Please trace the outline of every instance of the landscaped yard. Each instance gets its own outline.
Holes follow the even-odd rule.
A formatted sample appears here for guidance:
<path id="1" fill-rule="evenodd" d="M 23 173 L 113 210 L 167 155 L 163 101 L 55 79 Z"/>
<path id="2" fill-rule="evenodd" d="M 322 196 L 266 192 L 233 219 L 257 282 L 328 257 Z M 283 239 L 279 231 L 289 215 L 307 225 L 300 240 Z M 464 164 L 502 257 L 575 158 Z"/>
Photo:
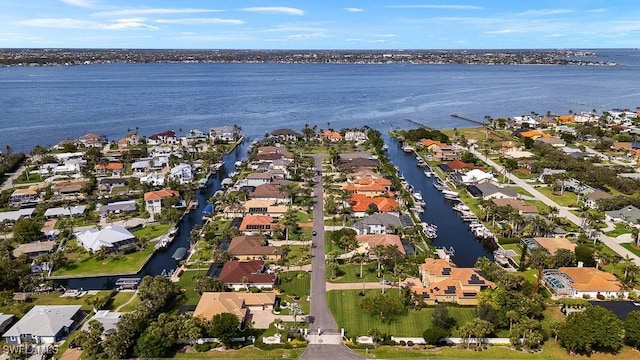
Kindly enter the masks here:
<path id="1" fill-rule="evenodd" d="M 132 291 L 120 291 L 113 296 L 111 301 L 110 303 L 109 310 L 114 310 L 131 299 L 134 295 L 135 293 Z"/>
<path id="2" fill-rule="evenodd" d="M 61 292 L 54 292 L 50 293 L 31 294 L 29 300 L 25 303 L 17 303 L 10 300 L 6 302 L 9 305 L 0 306 L 0 312 L 12 314 L 19 316 L 23 315 L 35 305 L 82 305 L 83 310 L 91 311 L 92 310 L 91 306 L 85 304 L 84 299 L 90 295 L 85 295 L 81 297 L 61 297 Z M 106 291 L 98 293 L 101 295 L 108 293 Z"/>
<path id="3" fill-rule="evenodd" d="M 172 226 L 171 224 L 155 224 L 151 225 L 148 225 L 141 229 L 131 232 L 139 239 L 150 240 L 160 236 L 169 231 Z"/>
<path id="4" fill-rule="evenodd" d="M 339 274 L 342 273 L 343 274 L 334 279 L 331 279 L 331 275 L 329 271 L 327 271 L 327 281 L 339 283 L 358 283 L 363 281 L 362 279 L 356 276 L 360 271 L 360 264 L 346 264 L 339 267 Z M 364 280 L 366 282 L 375 282 L 379 280 L 377 277 L 377 265 L 374 261 L 373 263 L 365 264 L 363 266 L 363 270 L 365 278 Z M 389 279 L 389 275 L 387 275 L 385 279 Z"/>
<path id="5" fill-rule="evenodd" d="M 194 290 L 194 283 L 193 278 L 199 275 L 203 275 L 208 272 L 205 270 L 198 270 L 194 271 L 185 271 L 182 275 L 179 280 L 175 285 L 180 290 L 180 294 L 175 304 L 172 309 L 176 313 L 181 305 L 195 305 L 199 302 L 201 295 Z"/>
<path id="6" fill-rule="evenodd" d="M 577 203 L 577 195 L 569 191 L 565 191 L 561 194 L 559 191 L 555 191 L 550 187 L 538 187 L 537 190 L 561 206 L 571 206 Z"/>
<path id="7" fill-rule="evenodd" d="M 307 272 L 291 271 L 293 272 L 283 272 L 278 275 L 280 282 L 278 286 L 281 292 L 280 299 L 288 303 L 295 302 L 299 303 L 301 306 L 304 314 L 309 314 L 310 308 L 309 300 L 307 302 L 307 297 L 310 293 L 310 274 Z M 283 308 L 281 314 L 288 314 L 288 309 Z M 297 296 L 299 300 L 293 298 Z"/>
<path id="8" fill-rule="evenodd" d="M 607 232 L 604 234 L 610 237 L 614 237 L 614 238 L 624 234 L 630 234 L 631 230 L 624 224 L 620 223 L 616 223 L 615 225 L 615 229 Z"/>
<path id="9" fill-rule="evenodd" d="M 633 243 L 623 243 L 620 245 L 633 253 L 637 256 L 640 256 L 640 248 L 638 247 Z"/>
<path id="10" fill-rule="evenodd" d="M 155 243 L 146 243 L 143 249 L 126 255 L 108 255 L 103 259 L 99 259 L 95 257 L 89 257 L 89 254 L 79 260 L 72 263 L 63 268 L 54 270 L 52 277 L 65 276 L 73 276 L 88 275 L 95 276 L 113 274 L 137 273 L 142 266 L 154 252 Z"/>
<path id="11" fill-rule="evenodd" d="M 285 349 L 263 350 L 250 346 L 237 350 L 220 351 L 214 350 L 202 353 L 198 352 L 184 353 L 177 353 L 174 358 L 187 358 L 200 359 L 205 358 L 210 359 L 214 358 L 221 359 L 254 359 L 258 360 L 289 359 L 297 359 L 306 349 Z"/>
<path id="12" fill-rule="evenodd" d="M 389 324 L 383 324 L 374 317 L 364 313 L 360 306 L 363 297 L 359 296 L 360 290 L 347 290 L 343 291 L 329 291 L 327 294 L 327 303 L 337 321 L 339 327 L 344 327 L 346 332 L 346 336 L 350 337 L 364 335 L 368 335 L 371 329 L 376 328 L 385 333 L 391 334 L 395 336 L 402 336 L 421 337 L 425 329 L 430 326 L 432 319 L 434 308 L 426 308 L 416 312 L 412 312 Z M 474 318 L 475 309 L 472 307 L 452 307 L 449 308 L 451 314 L 457 321 L 458 328 Z M 367 293 L 381 291 L 379 290 L 367 290 Z M 453 331 L 455 337 L 457 335 L 456 330 Z"/>

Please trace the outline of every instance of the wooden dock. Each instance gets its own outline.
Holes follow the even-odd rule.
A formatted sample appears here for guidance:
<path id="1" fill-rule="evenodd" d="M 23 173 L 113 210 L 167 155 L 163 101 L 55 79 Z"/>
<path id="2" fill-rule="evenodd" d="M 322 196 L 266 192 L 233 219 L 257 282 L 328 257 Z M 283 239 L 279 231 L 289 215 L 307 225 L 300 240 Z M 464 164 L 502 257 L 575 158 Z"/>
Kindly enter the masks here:
<path id="1" fill-rule="evenodd" d="M 460 119 L 480 125 L 486 125 L 488 124 L 484 121 L 481 121 L 473 119 L 460 115 L 457 113 L 452 113 L 451 115 L 452 117 Z"/>
<path id="2" fill-rule="evenodd" d="M 405 120 L 428 130 L 430 131 L 434 130 L 432 128 L 418 121 L 414 120 L 410 118 L 405 118 Z"/>

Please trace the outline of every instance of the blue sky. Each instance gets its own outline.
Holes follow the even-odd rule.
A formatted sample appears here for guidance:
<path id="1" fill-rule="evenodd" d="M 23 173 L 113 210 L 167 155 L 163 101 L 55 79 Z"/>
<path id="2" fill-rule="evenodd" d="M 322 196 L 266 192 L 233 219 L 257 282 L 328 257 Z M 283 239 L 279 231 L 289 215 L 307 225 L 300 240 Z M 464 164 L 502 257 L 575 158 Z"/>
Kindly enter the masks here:
<path id="1" fill-rule="evenodd" d="M 206 0 L 0 0 L 0 47 L 95 48 L 310 49 L 431 49 L 508 48 L 619 48 L 640 47 L 640 7 L 637 0 L 539 0 L 531 1 L 517 0 L 403 1 L 381 0 L 300 0 L 296 1 Z"/>

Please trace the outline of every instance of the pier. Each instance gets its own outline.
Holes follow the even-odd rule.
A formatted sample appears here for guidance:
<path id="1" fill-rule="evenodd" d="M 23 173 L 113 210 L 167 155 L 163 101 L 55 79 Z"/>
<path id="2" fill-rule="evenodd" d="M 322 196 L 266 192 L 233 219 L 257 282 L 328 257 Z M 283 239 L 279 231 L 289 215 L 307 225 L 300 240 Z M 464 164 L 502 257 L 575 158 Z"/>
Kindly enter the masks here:
<path id="1" fill-rule="evenodd" d="M 430 131 L 434 130 L 432 128 L 418 121 L 414 120 L 410 118 L 405 118 L 405 120 L 428 130 Z"/>
<path id="2" fill-rule="evenodd" d="M 452 117 L 460 119 L 480 125 L 486 125 L 488 124 L 484 121 L 477 120 L 473 119 L 460 115 L 457 113 L 452 113 L 451 116 Z"/>

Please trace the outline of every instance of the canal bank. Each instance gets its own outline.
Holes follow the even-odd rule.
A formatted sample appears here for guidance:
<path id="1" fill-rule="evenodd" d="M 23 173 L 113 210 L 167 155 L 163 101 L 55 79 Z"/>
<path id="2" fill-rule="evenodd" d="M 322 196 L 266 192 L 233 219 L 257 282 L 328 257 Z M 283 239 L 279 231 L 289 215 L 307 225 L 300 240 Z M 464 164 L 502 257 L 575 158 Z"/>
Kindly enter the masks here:
<path id="1" fill-rule="evenodd" d="M 444 247 L 448 249 L 453 247 L 455 254 L 452 259 L 457 266 L 464 267 L 472 267 L 478 258 L 483 256 L 493 260 L 493 249 L 487 244 L 477 241 L 468 226 L 452 208 L 452 203 L 444 198 L 444 195 L 432 185 L 437 177 L 427 178 L 424 174 L 424 169 L 417 166 L 415 153 L 405 153 L 402 149 L 401 144 L 394 139 L 385 134 L 383 139 L 388 146 L 387 152 L 390 159 L 400 170 L 409 184 L 413 186 L 415 190 L 421 193 L 426 205 L 425 211 L 419 218 L 423 221 L 437 226 L 437 238 L 431 242 L 435 247 Z"/>
<path id="2" fill-rule="evenodd" d="M 62 286 L 68 289 L 101 290 L 114 288 L 117 280 L 124 277 L 131 278 L 141 278 L 147 275 L 167 275 L 177 268 L 179 262 L 171 257 L 178 248 L 183 247 L 188 249 L 190 245 L 190 233 L 194 226 L 203 224 L 202 212 L 207 205 L 208 200 L 215 192 L 221 188 L 221 182 L 230 172 L 234 171 L 234 162 L 247 157 L 249 143 L 243 141 L 223 157 L 224 165 L 214 174 L 208 180 L 204 188 L 196 190 L 197 207 L 181 218 L 177 225 L 179 230 L 174 240 L 163 250 L 156 251 L 138 273 L 117 274 L 102 276 L 96 276 L 76 278 L 52 279 L 57 286 Z"/>

